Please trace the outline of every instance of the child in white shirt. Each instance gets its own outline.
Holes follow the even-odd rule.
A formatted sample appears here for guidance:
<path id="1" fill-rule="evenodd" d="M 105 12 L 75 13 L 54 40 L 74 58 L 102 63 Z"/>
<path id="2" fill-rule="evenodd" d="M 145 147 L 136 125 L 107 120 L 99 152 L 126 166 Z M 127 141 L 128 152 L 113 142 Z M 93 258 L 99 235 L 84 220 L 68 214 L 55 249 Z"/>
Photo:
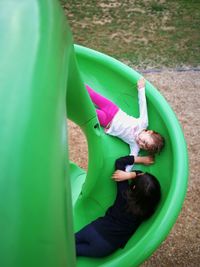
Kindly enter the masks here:
<path id="1" fill-rule="evenodd" d="M 109 100 L 97 93 L 91 88 L 87 84 L 86 87 L 91 99 L 97 107 L 96 111 L 101 126 L 105 127 L 105 132 L 110 135 L 115 136 L 121 139 L 125 142 L 130 145 L 130 155 L 133 155 L 137 157 L 140 149 L 146 150 L 153 155 L 161 150 L 164 144 L 164 140 L 162 136 L 158 133 L 151 130 L 147 130 L 148 124 L 148 118 L 146 101 L 145 90 L 145 82 L 144 77 L 138 81 L 138 88 L 139 108 L 140 114 L 139 118 L 136 118 L 127 114 L 123 111 L 115 104 Z M 153 157 L 144 157 L 144 164 L 150 164 L 149 160 L 153 162 Z M 128 167 L 127 170 L 131 170 Z"/>

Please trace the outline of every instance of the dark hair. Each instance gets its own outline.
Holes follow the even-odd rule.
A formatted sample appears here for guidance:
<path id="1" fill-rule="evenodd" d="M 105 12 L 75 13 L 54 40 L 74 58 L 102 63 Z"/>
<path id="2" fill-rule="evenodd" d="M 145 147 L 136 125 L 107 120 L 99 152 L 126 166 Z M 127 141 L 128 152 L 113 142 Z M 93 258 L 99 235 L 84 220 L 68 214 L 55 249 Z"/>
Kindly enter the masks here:
<path id="1" fill-rule="evenodd" d="M 127 202 L 128 204 L 127 211 L 138 217 L 143 220 L 145 220 L 149 218 L 154 212 L 158 203 L 159 203 L 161 196 L 161 190 L 160 185 L 158 181 L 155 176 L 146 172 L 147 173 L 137 173 L 136 177 L 131 181 L 130 187 L 126 193 Z"/>

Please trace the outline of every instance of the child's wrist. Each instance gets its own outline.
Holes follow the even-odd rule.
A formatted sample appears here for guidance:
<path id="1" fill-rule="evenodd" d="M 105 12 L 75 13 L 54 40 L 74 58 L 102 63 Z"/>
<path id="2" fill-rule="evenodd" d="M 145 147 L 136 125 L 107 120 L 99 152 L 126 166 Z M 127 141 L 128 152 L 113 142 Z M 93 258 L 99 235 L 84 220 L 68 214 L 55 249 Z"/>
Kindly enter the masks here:
<path id="1" fill-rule="evenodd" d="M 135 156 L 135 163 L 142 163 L 142 157 L 141 156 L 137 156 L 136 158 Z"/>
<path id="2" fill-rule="evenodd" d="M 136 172 L 132 171 L 134 172 L 130 172 L 130 178 L 128 179 L 134 179 L 136 176 Z"/>
<path id="3" fill-rule="evenodd" d="M 145 90 L 145 86 L 140 86 L 142 87 L 138 87 L 138 90 Z"/>

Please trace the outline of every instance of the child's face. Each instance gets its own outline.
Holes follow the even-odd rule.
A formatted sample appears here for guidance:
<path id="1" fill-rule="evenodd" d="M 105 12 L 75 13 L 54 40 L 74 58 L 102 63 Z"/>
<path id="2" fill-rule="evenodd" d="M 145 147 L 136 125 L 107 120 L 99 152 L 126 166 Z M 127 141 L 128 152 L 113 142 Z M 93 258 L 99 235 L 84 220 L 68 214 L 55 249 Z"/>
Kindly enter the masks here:
<path id="1" fill-rule="evenodd" d="M 141 149 L 148 150 L 153 144 L 154 143 L 151 134 L 152 136 L 153 131 L 151 130 L 144 130 L 138 135 L 137 142 L 138 144 Z"/>

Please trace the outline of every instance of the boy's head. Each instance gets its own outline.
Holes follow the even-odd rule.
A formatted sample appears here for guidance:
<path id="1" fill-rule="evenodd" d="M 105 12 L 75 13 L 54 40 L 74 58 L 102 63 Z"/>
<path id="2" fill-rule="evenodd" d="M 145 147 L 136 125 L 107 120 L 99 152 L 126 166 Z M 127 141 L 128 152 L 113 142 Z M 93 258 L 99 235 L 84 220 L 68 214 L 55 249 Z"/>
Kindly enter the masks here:
<path id="1" fill-rule="evenodd" d="M 158 133 L 154 131 L 150 130 L 144 130 L 138 135 L 137 140 L 137 142 L 140 148 L 144 150 L 148 151 L 153 154 L 160 152 L 164 145 L 164 138 Z"/>

